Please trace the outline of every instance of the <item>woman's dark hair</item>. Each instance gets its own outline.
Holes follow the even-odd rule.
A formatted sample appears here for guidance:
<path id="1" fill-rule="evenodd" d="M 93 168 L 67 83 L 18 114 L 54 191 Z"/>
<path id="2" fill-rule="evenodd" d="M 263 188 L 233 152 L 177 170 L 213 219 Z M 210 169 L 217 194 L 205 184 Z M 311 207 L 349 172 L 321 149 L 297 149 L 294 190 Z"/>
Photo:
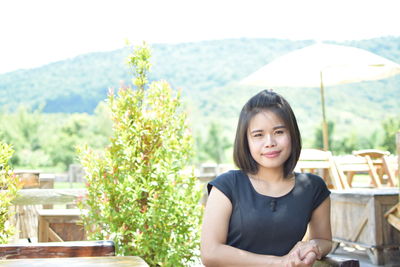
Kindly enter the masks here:
<path id="1" fill-rule="evenodd" d="M 280 95 L 270 90 L 264 90 L 251 98 L 244 106 L 241 111 L 239 118 L 234 145 L 233 158 L 235 163 L 238 168 L 247 173 L 254 174 L 258 172 L 258 164 L 251 155 L 248 143 L 247 133 L 250 121 L 256 114 L 266 110 L 274 112 L 282 120 L 289 131 L 291 140 L 291 154 L 284 164 L 284 177 L 287 178 L 293 171 L 299 158 L 301 150 L 301 138 L 300 133 L 295 116 L 288 102 Z"/>

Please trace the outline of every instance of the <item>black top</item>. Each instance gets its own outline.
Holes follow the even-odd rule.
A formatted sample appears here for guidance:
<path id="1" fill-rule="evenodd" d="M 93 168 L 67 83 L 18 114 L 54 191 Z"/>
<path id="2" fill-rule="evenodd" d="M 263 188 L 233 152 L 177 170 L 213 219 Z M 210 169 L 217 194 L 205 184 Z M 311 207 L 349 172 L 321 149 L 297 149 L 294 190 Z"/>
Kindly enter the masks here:
<path id="1" fill-rule="evenodd" d="M 208 192 L 211 192 L 212 185 L 216 187 L 228 197 L 232 204 L 232 212 L 229 224 L 228 234 L 226 244 L 230 245 L 234 247 L 258 254 L 282 256 L 287 254 L 298 241 L 301 241 L 305 233 L 313 211 L 316 208 L 328 197 L 330 193 L 324 181 L 321 177 L 311 174 L 295 173 L 295 184 L 292 190 L 284 196 L 278 197 L 272 197 L 260 194 L 255 190 L 248 176 L 243 172 L 239 170 L 232 170 L 219 176 L 208 184 Z"/>

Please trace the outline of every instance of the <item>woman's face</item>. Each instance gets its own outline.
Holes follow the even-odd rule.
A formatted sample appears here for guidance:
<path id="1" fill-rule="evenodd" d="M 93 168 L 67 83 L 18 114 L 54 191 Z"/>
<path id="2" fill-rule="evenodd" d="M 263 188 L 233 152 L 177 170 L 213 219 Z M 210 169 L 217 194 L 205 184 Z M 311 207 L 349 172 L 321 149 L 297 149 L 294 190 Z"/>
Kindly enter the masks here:
<path id="1" fill-rule="evenodd" d="M 291 142 L 290 133 L 282 119 L 273 112 L 268 110 L 264 110 L 255 115 L 250 121 L 247 133 L 249 149 L 254 160 L 259 164 L 259 168 L 272 169 L 282 169 L 285 162 L 289 157 L 291 153 Z"/>

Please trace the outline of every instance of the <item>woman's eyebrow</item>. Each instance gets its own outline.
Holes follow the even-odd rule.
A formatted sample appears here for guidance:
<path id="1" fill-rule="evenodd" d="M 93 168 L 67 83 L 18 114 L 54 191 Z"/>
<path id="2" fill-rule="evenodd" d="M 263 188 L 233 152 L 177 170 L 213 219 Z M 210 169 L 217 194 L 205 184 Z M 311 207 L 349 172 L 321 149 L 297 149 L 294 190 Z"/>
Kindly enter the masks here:
<path id="1" fill-rule="evenodd" d="M 263 130 L 261 129 L 256 129 L 254 130 L 253 130 L 249 133 L 253 134 L 251 133 L 256 133 L 263 132 Z"/>
<path id="2" fill-rule="evenodd" d="M 283 128 L 287 128 L 286 127 L 285 125 L 279 125 L 272 128 L 274 129 L 274 130 Z"/>

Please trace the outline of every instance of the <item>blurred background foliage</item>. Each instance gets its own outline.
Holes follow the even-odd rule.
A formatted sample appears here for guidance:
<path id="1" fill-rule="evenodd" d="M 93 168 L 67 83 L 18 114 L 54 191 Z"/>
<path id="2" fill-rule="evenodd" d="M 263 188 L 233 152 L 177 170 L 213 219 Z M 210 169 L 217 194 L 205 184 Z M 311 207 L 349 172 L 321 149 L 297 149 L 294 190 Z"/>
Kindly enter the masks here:
<path id="1" fill-rule="evenodd" d="M 73 113 L 69 114 L 59 113 L 44 113 L 40 110 L 20 106 L 16 112 L 6 113 L 4 112 L 0 114 L 0 137 L 4 142 L 13 146 L 15 152 L 10 162 L 15 168 L 20 168 L 37 169 L 53 171 L 66 171 L 71 163 L 77 163 L 76 148 L 79 145 L 89 145 L 94 149 L 103 149 L 111 135 L 111 122 L 108 109 L 104 102 L 100 102 L 93 114 L 81 113 Z"/>
<path id="2" fill-rule="evenodd" d="M 131 84 L 129 72 L 125 61 L 131 50 L 126 48 L 113 51 L 87 54 L 32 69 L 20 70 L 0 75 L 0 139 L 14 146 L 15 153 L 11 163 L 18 168 L 39 168 L 43 170 L 66 170 L 69 164 L 77 161 L 75 154 L 76 145 L 88 144 L 95 149 L 100 149 L 106 144 L 111 133 L 111 124 L 105 102 L 109 88 L 120 88 Z M 149 81 L 166 79 L 173 88 L 182 89 L 183 100 L 188 113 L 195 141 L 196 152 L 192 163 L 209 162 L 222 162 L 231 163 L 231 151 L 238 115 L 245 101 L 263 88 L 250 88 L 237 85 L 240 80 L 276 58 L 296 49 L 312 44 L 311 40 L 298 41 L 275 39 L 230 39 L 176 44 L 152 44 L 152 68 Z M 331 129 L 330 134 L 331 151 L 335 154 L 345 154 L 357 149 L 377 148 L 395 152 L 395 133 L 400 127 L 400 79 L 399 75 L 389 79 L 336 86 L 326 88 L 327 115 Z M 321 114 L 319 88 L 278 88 L 277 92 L 283 95 L 291 104 L 297 117 L 302 135 L 304 147 L 321 147 Z M 336 43 L 362 48 L 400 63 L 400 37 L 383 37 L 365 40 Z"/>

